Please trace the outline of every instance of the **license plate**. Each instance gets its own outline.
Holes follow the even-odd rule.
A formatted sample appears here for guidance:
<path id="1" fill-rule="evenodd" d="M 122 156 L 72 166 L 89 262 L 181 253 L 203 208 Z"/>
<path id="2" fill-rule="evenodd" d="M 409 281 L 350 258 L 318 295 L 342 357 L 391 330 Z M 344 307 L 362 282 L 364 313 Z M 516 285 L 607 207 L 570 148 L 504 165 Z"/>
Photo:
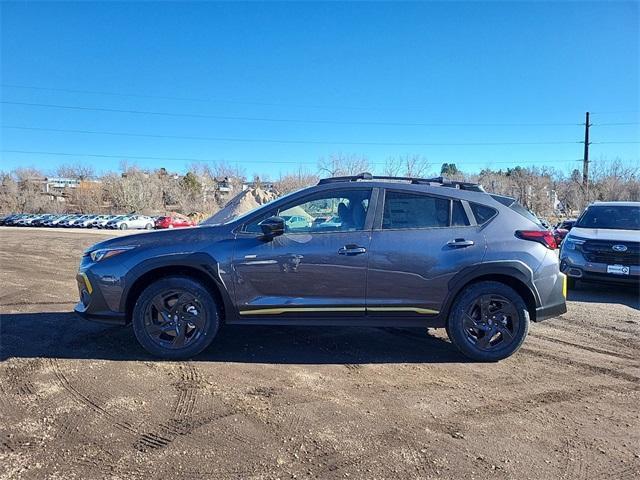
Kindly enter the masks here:
<path id="1" fill-rule="evenodd" d="M 615 274 L 620 275 L 629 275 L 631 269 L 627 266 L 619 265 L 608 265 L 607 268 L 607 273 Z"/>

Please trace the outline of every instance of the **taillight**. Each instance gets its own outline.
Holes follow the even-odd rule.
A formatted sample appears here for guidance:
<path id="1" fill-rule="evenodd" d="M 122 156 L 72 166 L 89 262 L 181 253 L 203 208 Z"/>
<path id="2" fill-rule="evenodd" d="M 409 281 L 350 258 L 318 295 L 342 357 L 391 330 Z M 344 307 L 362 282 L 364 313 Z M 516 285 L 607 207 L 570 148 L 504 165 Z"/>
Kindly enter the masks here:
<path id="1" fill-rule="evenodd" d="M 516 237 L 526 240 L 534 241 L 542 244 L 549 249 L 553 250 L 558 248 L 558 243 L 552 232 L 545 230 L 519 230 L 515 232 Z"/>

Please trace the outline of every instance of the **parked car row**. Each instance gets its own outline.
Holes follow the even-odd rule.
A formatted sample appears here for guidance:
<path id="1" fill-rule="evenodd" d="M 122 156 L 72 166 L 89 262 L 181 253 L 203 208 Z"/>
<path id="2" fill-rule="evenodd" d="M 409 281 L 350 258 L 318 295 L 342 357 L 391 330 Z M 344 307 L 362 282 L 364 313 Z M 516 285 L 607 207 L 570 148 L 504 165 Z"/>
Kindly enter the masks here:
<path id="1" fill-rule="evenodd" d="M 0 225 L 11 226 L 46 227 L 71 228 L 89 228 L 126 230 L 131 229 L 144 229 L 148 230 L 155 229 L 196 226 L 189 218 L 181 215 L 161 216 L 150 216 L 134 214 L 124 215 L 71 214 L 13 214 L 0 217 Z"/>

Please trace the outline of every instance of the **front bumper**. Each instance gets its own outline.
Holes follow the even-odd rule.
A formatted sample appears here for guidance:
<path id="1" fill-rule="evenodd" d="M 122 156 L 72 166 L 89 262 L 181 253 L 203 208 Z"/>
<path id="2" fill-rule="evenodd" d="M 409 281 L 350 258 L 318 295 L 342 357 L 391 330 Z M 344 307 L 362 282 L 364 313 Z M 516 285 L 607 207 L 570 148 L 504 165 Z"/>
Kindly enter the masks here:
<path id="1" fill-rule="evenodd" d="M 561 261 L 560 266 L 561 271 L 571 278 L 592 282 L 618 283 L 621 284 L 636 284 L 640 283 L 640 266 L 636 265 L 629 265 L 629 275 L 609 273 L 607 271 L 608 264 L 591 262 L 586 260 L 580 251 L 563 249 L 560 258 Z"/>
<path id="2" fill-rule="evenodd" d="M 100 288 L 96 288 L 98 284 L 87 273 L 81 270 L 77 275 L 76 279 L 80 296 L 80 300 L 75 306 L 74 311 L 83 318 L 87 320 L 95 321 L 112 324 L 124 325 L 128 324 L 126 314 L 111 310 L 108 305 Z"/>

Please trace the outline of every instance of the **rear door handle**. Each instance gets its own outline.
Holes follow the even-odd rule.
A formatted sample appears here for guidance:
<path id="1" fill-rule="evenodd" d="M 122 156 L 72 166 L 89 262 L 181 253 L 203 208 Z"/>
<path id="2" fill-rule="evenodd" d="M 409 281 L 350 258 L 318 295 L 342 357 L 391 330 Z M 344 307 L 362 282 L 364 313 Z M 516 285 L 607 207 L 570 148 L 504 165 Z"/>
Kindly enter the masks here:
<path id="1" fill-rule="evenodd" d="M 447 242 L 447 246 L 448 246 L 452 248 L 462 248 L 472 246 L 474 245 L 474 241 L 470 240 L 466 240 L 462 238 L 458 238 Z"/>
<path id="2" fill-rule="evenodd" d="M 358 246 L 359 245 L 344 245 L 346 246 L 342 247 L 338 250 L 338 254 L 343 255 L 357 255 L 366 253 L 366 248 Z"/>

